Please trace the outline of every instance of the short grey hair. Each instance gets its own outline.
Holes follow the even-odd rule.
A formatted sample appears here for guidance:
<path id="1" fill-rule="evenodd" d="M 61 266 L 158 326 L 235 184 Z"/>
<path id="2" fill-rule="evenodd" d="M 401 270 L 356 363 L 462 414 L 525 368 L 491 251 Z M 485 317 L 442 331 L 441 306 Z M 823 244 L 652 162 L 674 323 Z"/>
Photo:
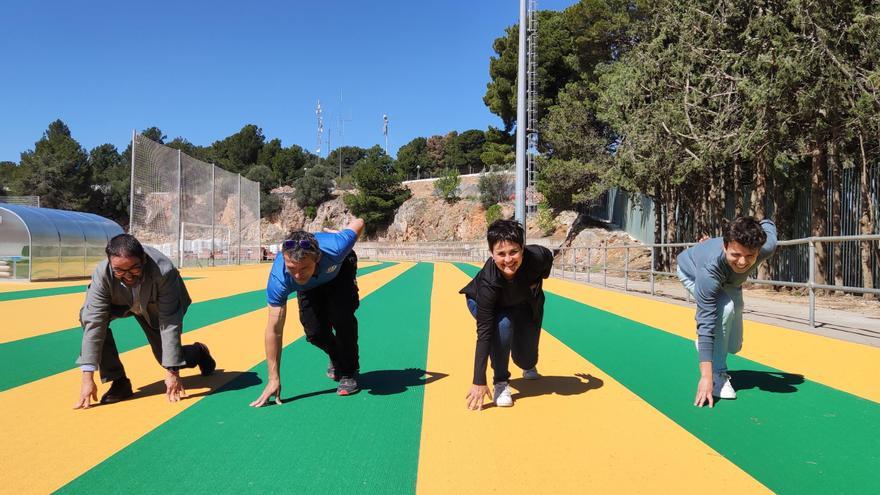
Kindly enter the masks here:
<path id="1" fill-rule="evenodd" d="M 292 261 L 299 261 L 303 259 L 307 256 L 311 256 L 316 262 L 320 260 L 321 253 L 317 239 L 313 234 L 302 230 L 298 230 L 291 233 L 288 239 L 282 243 L 282 254 Z"/>

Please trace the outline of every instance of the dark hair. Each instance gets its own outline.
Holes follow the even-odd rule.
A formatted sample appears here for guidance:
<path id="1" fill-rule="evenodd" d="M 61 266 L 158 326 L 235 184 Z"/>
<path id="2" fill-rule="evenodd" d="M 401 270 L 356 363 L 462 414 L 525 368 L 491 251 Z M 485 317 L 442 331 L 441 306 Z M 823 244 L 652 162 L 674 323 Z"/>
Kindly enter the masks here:
<path id="1" fill-rule="evenodd" d="M 291 233 L 288 239 L 282 243 L 282 253 L 293 261 L 297 261 L 301 260 L 306 256 L 312 256 L 317 262 L 320 257 L 320 251 L 317 239 L 313 234 L 302 230 L 298 230 Z"/>
<path id="2" fill-rule="evenodd" d="M 111 239 L 106 246 L 105 251 L 108 257 L 135 257 L 143 260 L 145 257 L 144 249 L 141 243 L 133 236 L 129 234 L 119 234 Z"/>
<path id="3" fill-rule="evenodd" d="M 723 233 L 723 242 L 726 247 L 731 241 L 735 241 L 748 249 L 759 248 L 765 243 L 767 236 L 757 219 L 748 215 L 747 217 L 737 217 L 728 224 Z"/>
<path id="4" fill-rule="evenodd" d="M 487 239 L 490 252 L 498 242 L 506 241 L 514 243 L 522 247 L 524 243 L 524 230 L 522 226 L 518 221 L 512 220 L 497 220 L 488 226 L 487 235 Z"/>

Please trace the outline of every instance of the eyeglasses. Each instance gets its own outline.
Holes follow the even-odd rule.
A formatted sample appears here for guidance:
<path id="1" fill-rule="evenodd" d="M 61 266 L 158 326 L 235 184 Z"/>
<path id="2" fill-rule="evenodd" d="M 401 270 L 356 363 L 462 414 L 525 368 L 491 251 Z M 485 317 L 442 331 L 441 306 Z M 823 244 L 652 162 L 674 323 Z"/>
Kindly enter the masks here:
<path id="1" fill-rule="evenodd" d="M 287 251 L 296 248 L 297 246 L 301 249 L 306 250 L 314 250 L 312 243 L 307 239 L 301 239 L 299 240 L 287 240 L 283 241 L 282 246 L 282 251 Z"/>
<path id="2" fill-rule="evenodd" d="M 142 272 L 142 265 L 137 265 L 125 270 L 116 268 L 111 268 L 115 276 L 119 277 L 123 277 L 124 275 L 139 276 Z"/>

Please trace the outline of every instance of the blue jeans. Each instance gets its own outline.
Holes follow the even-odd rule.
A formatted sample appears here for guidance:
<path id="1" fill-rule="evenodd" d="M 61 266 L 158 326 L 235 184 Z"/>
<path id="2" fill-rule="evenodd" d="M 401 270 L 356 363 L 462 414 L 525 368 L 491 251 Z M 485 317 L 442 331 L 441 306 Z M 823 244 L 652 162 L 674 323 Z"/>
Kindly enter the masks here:
<path id="1" fill-rule="evenodd" d="M 741 350 L 743 341 L 743 302 L 742 289 L 738 287 L 730 287 L 722 290 L 717 299 L 716 308 L 716 319 L 713 355 L 713 374 L 727 373 L 727 357 L 728 353 L 736 354 Z M 689 293 L 694 296 L 695 282 L 687 277 L 679 267 L 677 274 L 680 280 Z"/>
<path id="2" fill-rule="evenodd" d="M 516 365 L 524 370 L 532 369 L 536 366 L 538 359 L 538 346 L 541 327 L 540 322 L 535 322 L 530 307 L 525 304 L 497 310 L 495 321 L 497 329 L 492 335 L 490 342 L 490 361 L 494 374 L 492 383 L 506 382 L 510 379 L 509 363 L 511 356 Z M 475 300 L 467 297 L 467 306 L 472 315 L 476 319 L 477 305 Z"/>

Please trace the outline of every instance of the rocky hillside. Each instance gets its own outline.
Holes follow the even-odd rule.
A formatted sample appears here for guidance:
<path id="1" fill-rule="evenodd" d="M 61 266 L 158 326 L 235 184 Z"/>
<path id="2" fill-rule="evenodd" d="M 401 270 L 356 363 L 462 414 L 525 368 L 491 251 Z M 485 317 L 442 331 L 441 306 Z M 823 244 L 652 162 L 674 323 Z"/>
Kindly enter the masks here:
<path id="1" fill-rule="evenodd" d="M 391 224 L 366 241 L 406 243 L 412 242 L 467 241 L 484 242 L 486 228 L 485 211 L 480 204 L 477 184 L 479 176 L 463 176 L 459 192 L 460 200 L 451 204 L 435 196 L 433 179 L 404 182 L 413 194 L 398 210 Z M 262 244 L 278 244 L 291 230 L 302 229 L 310 231 L 319 231 L 324 228 L 337 228 L 347 224 L 351 216 L 343 201 L 341 191 L 334 192 L 331 200 L 321 204 L 314 219 L 309 220 L 293 199 L 293 189 L 287 186 L 271 191 L 282 199 L 283 209 L 271 218 L 262 220 Z M 610 244 L 639 244 L 636 240 L 624 232 L 612 230 L 609 226 L 578 215 L 574 212 L 564 211 L 555 216 L 556 229 L 548 234 L 537 229 L 535 221 L 529 224 L 528 238 L 552 247 L 587 246 L 606 242 Z M 514 206 L 512 202 L 502 203 L 502 214 L 506 217 L 513 217 Z M 621 256 L 612 251 L 609 255 L 609 265 Z M 601 255 L 597 252 L 592 253 L 594 263 L 601 263 Z M 630 261 L 632 265 L 637 254 L 633 251 Z M 579 252 L 577 256 L 579 260 L 588 254 Z"/>

